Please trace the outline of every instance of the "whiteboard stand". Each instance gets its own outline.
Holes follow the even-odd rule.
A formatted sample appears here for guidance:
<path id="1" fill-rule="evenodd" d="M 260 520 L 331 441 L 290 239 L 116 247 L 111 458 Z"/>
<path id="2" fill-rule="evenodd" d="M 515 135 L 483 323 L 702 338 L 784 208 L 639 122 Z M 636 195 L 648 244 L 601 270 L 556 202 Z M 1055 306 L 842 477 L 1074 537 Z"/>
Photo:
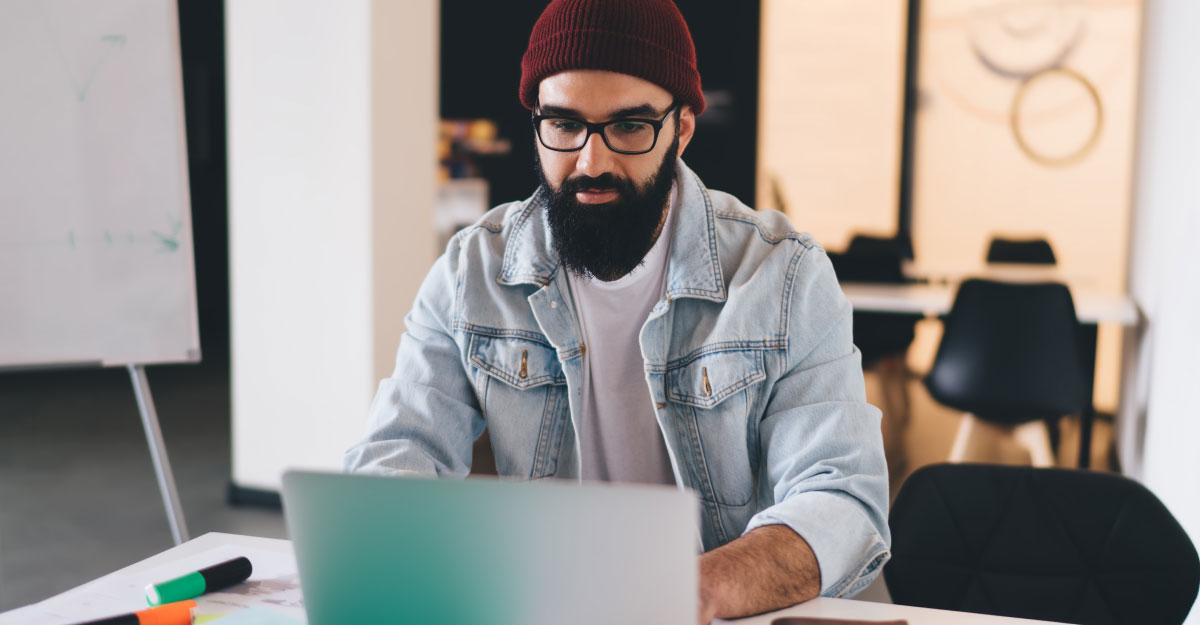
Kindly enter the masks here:
<path id="1" fill-rule="evenodd" d="M 175 545 L 180 545 L 189 540 L 182 509 L 159 425 L 144 366 L 131 364 L 126 366 L 130 375 L 156 474 L 160 492 L 163 500 Z"/>

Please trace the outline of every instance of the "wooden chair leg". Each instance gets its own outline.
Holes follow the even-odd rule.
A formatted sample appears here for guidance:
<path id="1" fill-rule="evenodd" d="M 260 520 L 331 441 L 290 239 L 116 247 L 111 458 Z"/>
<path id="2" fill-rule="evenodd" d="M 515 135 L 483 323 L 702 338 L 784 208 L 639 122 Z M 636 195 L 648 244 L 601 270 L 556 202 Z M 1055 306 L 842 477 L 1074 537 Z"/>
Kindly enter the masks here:
<path id="1" fill-rule="evenodd" d="M 1055 467 L 1055 459 L 1048 429 L 1044 420 L 1038 419 L 1014 427 L 1013 434 L 1015 440 L 1025 449 L 1029 452 L 1032 465 L 1036 467 Z"/>
<path id="2" fill-rule="evenodd" d="M 875 369 L 879 380 L 881 392 L 882 428 L 885 455 L 890 475 L 897 478 L 902 477 L 907 471 L 907 457 L 905 439 L 909 421 L 909 404 L 907 394 L 907 379 L 904 355 L 882 357 Z"/>
<path id="3" fill-rule="evenodd" d="M 965 461 L 972 431 L 975 429 L 977 420 L 971 413 L 964 413 L 961 420 L 948 461 L 958 463 Z"/>

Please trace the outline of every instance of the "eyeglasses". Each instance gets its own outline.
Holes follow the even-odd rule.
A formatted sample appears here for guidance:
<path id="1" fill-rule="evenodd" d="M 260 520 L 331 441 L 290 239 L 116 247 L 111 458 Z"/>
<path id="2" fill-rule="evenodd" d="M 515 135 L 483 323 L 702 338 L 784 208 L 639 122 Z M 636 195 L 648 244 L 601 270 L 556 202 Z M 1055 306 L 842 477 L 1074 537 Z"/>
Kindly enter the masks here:
<path id="1" fill-rule="evenodd" d="M 590 123 L 576 118 L 551 115 L 532 115 L 532 123 L 541 144 L 549 150 L 564 152 L 578 151 L 584 147 L 592 134 L 600 134 L 606 146 L 616 153 L 630 155 L 649 153 L 656 145 L 659 134 L 666 119 L 681 104 L 675 101 L 661 119 L 621 118 L 599 123 Z"/>

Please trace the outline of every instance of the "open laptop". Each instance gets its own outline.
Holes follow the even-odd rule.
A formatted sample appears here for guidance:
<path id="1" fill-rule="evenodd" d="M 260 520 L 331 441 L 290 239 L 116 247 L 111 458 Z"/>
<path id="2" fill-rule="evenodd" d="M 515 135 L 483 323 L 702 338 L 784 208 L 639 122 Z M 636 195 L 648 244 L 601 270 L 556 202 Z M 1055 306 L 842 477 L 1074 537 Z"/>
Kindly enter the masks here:
<path id="1" fill-rule="evenodd" d="M 408 623 L 447 625 L 622 625 L 626 624 L 693 625 L 696 621 L 698 588 L 696 527 L 699 511 L 694 495 L 673 487 L 506 481 L 491 479 L 444 480 L 298 472 L 287 472 L 282 483 L 287 526 L 294 546 L 310 625 Z"/>

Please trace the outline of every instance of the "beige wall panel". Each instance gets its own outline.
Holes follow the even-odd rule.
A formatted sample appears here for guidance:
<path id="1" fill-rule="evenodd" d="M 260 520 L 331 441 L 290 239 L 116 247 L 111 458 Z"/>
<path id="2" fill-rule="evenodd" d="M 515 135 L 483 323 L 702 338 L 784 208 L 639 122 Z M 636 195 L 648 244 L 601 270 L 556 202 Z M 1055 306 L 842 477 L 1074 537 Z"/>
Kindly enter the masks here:
<path id="1" fill-rule="evenodd" d="M 854 231 L 866 231 L 890 234 L 895 231 L 900 148 L 906 3 L 898 1 L 856 0 L 764 0 L 762 8 L 762 52 L 757 207 L 778 209 L 770 182 L 775 177 L 794 223 L 832 249 L 841 249 Z"/>

